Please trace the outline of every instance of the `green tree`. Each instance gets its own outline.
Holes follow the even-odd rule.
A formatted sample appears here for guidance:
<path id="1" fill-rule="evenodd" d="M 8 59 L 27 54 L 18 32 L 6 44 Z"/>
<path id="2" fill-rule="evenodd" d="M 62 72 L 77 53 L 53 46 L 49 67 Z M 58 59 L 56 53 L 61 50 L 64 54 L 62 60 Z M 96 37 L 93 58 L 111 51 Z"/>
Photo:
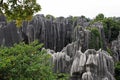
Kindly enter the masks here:
<path id="1" fill-rule="evenodd" d="M 86 28 L 91 31 L 91 37 L 89 43 L 89 48 L 91 49 L 95 48 L 93 49 L 100 50 L 98 49 L 103 48 L 103 44 L 102 39 L 100 35 L 99 31 L 97 27 L 92 27 L 94 28 Z M 96 44 L 97 44 L 97 45 L 96 46 Z"/>
<path id="2" fill-rule="evenodd" d="M 102 21 L 104 18 L 104 14 L 101 13 L 97 15 L 95 19 L 95 21 Z"/>
<path id="3" fill-rule="evenodd" d="M 43 45 L 38 43 L 38 41 L 35 41 L 29 44 L 22 43 L 18 44 L 16 44 L 12 47 L 0 47 L 0 80 L 68 80 L 69 75 L 67 74 L 62 73 L 58 73 L 58 74 L 53 72 L 53 68 L 54 64 L 53 66 L 50 61 L 51 61 L 51 57 L 52 57 L 51 55 L 47 54 L 46 50 L 41 50 L 41 49 Z"/>
<path id="4" fill-rule="evenodd" d="M 23 20 L 27 20 L 27 21 L 32 19 L 32 16 L 37 12 L 41 10 L 41 6 L 35 1 L 37 0 L 3 0 L 5 1 L 1 0 L 0 1 L 0 14 L 4 14 L 7 18 L 7 21 L 15 20 L 17 25 L 17 26 L 21 26 L 21 25 L 23 21 Z"/>
<path id="5" fill-rule="evenodd" d="M 112 18 L 104 18 L 103 22 L 102 20 L 104 27 L 105 36 L 107 40 L 107 42 L 110 42 L 116 39 L 119 33 L 120 29 L 120 21 L 117 21 Z"/>
<path id="6" fill-rule="evenodd" d="M 120 80 L 120 62 L 118 62 L 117 64 L 116 62 L 115 69 L 115 76 L 116 80 Z"/>
<path id="7" fill-rule="evenodd" d="M 51 56 L 48 54 L 47 54 L 45 50 L 39 50 L 42 48 L 42 44 L 40 44 L 39 46 L 38 41 L 34 41 L 36 42 L 31 43 L 28 45 L 23 43 L 17 44 L 16 44 L 12 47 L 0 47 L 0 80 L 55 80 L 56 76 L 53 72 L 52 69 L 52 65 L 50 64 L 50 60 Z"/>
<path id="8" fill-rule="evenodd" d="M 92 24 L 95 22 L 102 22 L 103 24 L 104 31 L 107 42 L 109 43 L 117 38 L 118 35 L 120 30 L 120 21 L 118 20 L 116 19 L 118 18 L 112 17 L 105 17 L 104 14 L 100 13 L 100 15 L 99 13 L 93 21 L 91 21 L 91 25 Z"/>

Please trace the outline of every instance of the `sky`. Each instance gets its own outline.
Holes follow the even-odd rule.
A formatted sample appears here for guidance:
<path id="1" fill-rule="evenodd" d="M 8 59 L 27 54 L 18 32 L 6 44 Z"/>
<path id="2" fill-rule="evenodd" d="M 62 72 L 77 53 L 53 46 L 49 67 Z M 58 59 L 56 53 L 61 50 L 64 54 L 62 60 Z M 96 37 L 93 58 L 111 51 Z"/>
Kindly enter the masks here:
<path id="1" fill-rule="evenodd" d="M 97 14 L 102 13 L 107 17 L 112 17 L 117 16 L 115 17 L 120 17 L 120 0 L 37 0 L 37 2 L 41 5 L 41 9 L 42 8 L 40 12 L 37 13 L 46 15 L 49 14 L 54 16 L 57 17 L 61 16 L 65 17 L 72 16 L 79 16 L 83 15 L 89 18 L 94 18 Z"/>

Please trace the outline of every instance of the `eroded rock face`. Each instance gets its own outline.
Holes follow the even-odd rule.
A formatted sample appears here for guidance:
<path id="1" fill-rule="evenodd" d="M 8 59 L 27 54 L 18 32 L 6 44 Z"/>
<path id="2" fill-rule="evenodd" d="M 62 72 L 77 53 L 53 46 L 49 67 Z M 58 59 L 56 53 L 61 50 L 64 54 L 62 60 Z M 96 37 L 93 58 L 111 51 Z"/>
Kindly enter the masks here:
<path id="1" fill-rule="evenodd" d="M 79 25 L 84 27 L 84 28 L 90 25 L 90 21 L 89 23 L 90 20 L 85 18 L 84 16 L 80 16 L 82 17 L 77 17 L 77 18 L 74 23 L 74 27 L 75 26 Z"/>
<path id="2" fill-rule="evenodd" d="M 112 41 L 112 45 L 111 48 L 113 53 L 113 57 L 115 62 L 119 62 L 120 60 L 120 31 L 117 39 L 117 40 Z"/>
<path id="3" fill-rule="evenodd" d="M 79 39 L 80 43 L 81 44 L 82 44 L 83 49 L 81 50 L 85 51 L 90 46 L 88 46 L 89 33 L 91 33 L 87 30 L 85 30 L 85 26 L 86 28 L 89 24 L 89 22 L 86 18 L 82 17 L 77 17 L 76 21 L 75 19 L 74 21 L 72 16 L 71 18 L 71 16 L 66 18 L 62 17 L 59 17 L 55 19 L 52 18 L 54 17 L 50 17 L 49 19 L 46 18 L 42 15 L 37 15 L 35 16 L 34 16 L 33 20 L 27 24 L 27 28 L 24 23 L 22 30 L 28 37 L 28 41 L 31 42 L 37 39 L 42 43 L 44 43 L 45 47 L 46 48 L 47 48 L 57 51 L 61 51 L 63 48 L 64 47 L 68 44 Z"/>
<path id="4" fill-rule="evenodd" d="M 69 80 L 115 80 L 114 75 L 113 77 L 114 73 L 114 62 L 112 58 L 109 54 L 109 53 L 105 51 L 100 49 L 101 50 L 97 51 L 93 49 L 89 49 L 84 52 L 83 54 L 80 49 L 75 51 L 77 52 L 73 54 L 75 55 L 68 54 L 69 50 L 66 50 L 68 52 L 64 52 L 65 50 L 63 52 L 57 52 L 57 53 L 51 50 L 48 50 L 48 52 L 51 56 L 52 54 L 52 61 L 55 66 L 54 65 L 54 70 L 55 72 L 59 72 L 70 73 L 71 75 L 71 79 Z M 73 42 L 70 46 L 70 44 L 66 47 L 73 47 Z"/>
<path id="5" fill-rule="evenodd" d="M 66 73 L 70 73 L 71 75 L 71 80 L 115 80 L 113 76 L 114 74 L 114 63 L 112 58 L 106 51 L 102 50 L 97 51 L 93 49 L 89 49 L 89 45 L 91 38 L 91 31 L 85 29 L 86 27 L 91 26 L 95 27 L 99 28 L 99 32 L 101 37 L 102 37 L 102 40 L 105 41 L 104 33 L 103 32 L 103 27 L 101 23 L 96 23 L 92 25 L 90 25 L 89 21 L 85 18 L 83 17 L 79 17 L 74 21 L 72 17 L 65 18 L 63 17 L 59 17 L 55 19 L 52 18 L 54 17 L 50 17 L 49 19 L 46 18 L 42 15 L 36 15 L 32 20 L 31 22 L 24 22 L 22 28 L 18 29 L 17 30 L 16 26 L 14 22 L 8 23 L 6 23 L 5 17 L 1 16 L 3 17 L 0 16 L 0 45 L 12 46 L 15 43 L 19 43 L 17 42 L 24 41 L 25 43 L 29 43 L 37 39 L 42 43 L 44 43 L 46 49 L 48 49 L 48 53 L 52 56 L 51 63 L 51 64 L 55 64 L 54 65 L 53 71 L 57 73 L 59 72 Z M 115 54 L 115 58 L 118 60 L 120 59 L 120 36 L 118 36 L 118 40 L 114 41 L 112 45 L 112 50 L 113 50 Z M 106 45 L 104 41 L 104 46 L 102 47 L 106 47 Z M 98 45 L 95 41 L 96 45 Z"/>
<path id="6" fill-rule="evenodd" d="M 74 35 L 73 37 L 74 41 L 78 41 L 78 46 L 82 46 L 82 51 L 84 51 L 89 48 L 89 44 L 90 36 L 91 32 L 88 30 L 87 30 L 81 26 L 76 26 L 74 30 L 73 36 Z"/>
<path id="7" fill-rule="evenodd" d="M 69 63 L 70 59 L 70 58 L 66 53 L 62 52 L 59 52 L 55 53 L 49 53 L 52 57 L 52 63 L 54 66 L 53 71 L 56 73 L 68 73 L 70 69 Z"/>
<path id="8" fill-rule="evenodd" d="M 5 27 L 1 27 L 0 30 L 0 45 L 11 46 L 15 43 L 18 43 L 20 40 L 18 32 L 17 34 L 17 29 L 15 23 L 13 22 L 11 22 L 6 25 L 3 26 Z"/>
<path id="9" fill-rule="evenodd" d="M 79 76 L 83 75 L 82 76 L 80 79 L 83 80 L 104 80 L 104 78 L 108 78 L 108 80 L 115 80 L 113 76 L 114 72 L 114 63 L 112 57 L 106 52 L 102 50 L 96 51 L 93 49 L 90 49 L 86 50 L 84 54 L 81 55 L 84 55 L 84 57 L 81 57 L 77 56 L 73 62 L 73 64 L 71 68 L 71 72 L 73 76 L 75 74 L 73 73 L 79 72 Z M 78 67 L 74 69 L 76 69 L 79 71 L 73 70 L 74 67 Z M 83 63 L 85 64 L 83 65 L 81 65 L 80 62 Z M 78 64 L 77 63 L 80 65 L 74 65 L 74 63 Z M 81 53 L 79 50 L 79 54 L 81 54 Z M 75 60 L 78 59 L 78 61 Z"/>
<path id="10" fill-rule="evenodd" d="M 44 17 L 44 15 L 37 15 L 33 17 L 32 21 L 28 22 L 23 22 L 23 24 L 22 28 L 18 29 L 12 29 L 16 31 L 13 32 L 17 32 L 17 38 L 19 38 L 18 42 L 19 41 L 24 41 L 25 43 L 29 43 L 37 39 L 39 42 L 44 43 L 45 48 L 47 49 L 51 49 L 56 51 L 60 51 L 68 44 L 72 42 L 78 41 L 78 46 L 81 45 L 82 45 L 82 50 L 83 52 L 88 49 L 90 45 L 89 45 L 91 37 L 91 32 L 85 28 L 89 26 L 90 22 L 86 18 L 82 17 L 77 17 L 74 21 L 72 16 L 66 18 L 62 17 L 59 17 L 55 19 L 52 16 L 48 18 Z M 4 27 L 8 25 L 7 23 L 6 25 L 5 17 L 1 16 L 0 19 L 0 27 Z M 99 23 L 95 23 L 94 25 L 99 27 L 103 25 Z M 3 41 L 2 39 L 1 44 L 4 44 L 4 39 Z M 10 26 L 16 26 L 15 24 L 11 24 Z M 7 37 L 5 40 L 9 42 L 9 40 Z M 12 42 L 18 43 L 14 41 L 10 41 L 13 43 L 11 45 L 15 44 Z M 4 32 L 1 28 L 1 34 L 3 35 L 2 31 L 3 32 Z M 102 36 L 105 34 L 101 34 Z M 91 26 L 93 26 L 92 24 Z M 98 43 L 97 45 L 99 45 Z M 16 39 L 16 36 L 15 37 Z"/>
<path id="11" fill-rule="evenodd" d="M 69 43 L 72 42 L 72 30 L 75 30 L 73 29 L 72 28 L 72 24 L 69 20 L 69 19 L 63 17 L 59 17 L 55 19 L 57 20 L 53 20 L 52 18 L 48 19 L 46 18 L 42 15 L 36 15 L 31 22 L 30 21 L 26 28 L 25 24 L 25 22 L 22 30 L 28 37 L 28 41 L 31 42 L 37 39 L 42 43 L 44 43 L 45 47 L 45 48 L 49 48 L 55 50 L 55 51 L 59 51 Z"/>

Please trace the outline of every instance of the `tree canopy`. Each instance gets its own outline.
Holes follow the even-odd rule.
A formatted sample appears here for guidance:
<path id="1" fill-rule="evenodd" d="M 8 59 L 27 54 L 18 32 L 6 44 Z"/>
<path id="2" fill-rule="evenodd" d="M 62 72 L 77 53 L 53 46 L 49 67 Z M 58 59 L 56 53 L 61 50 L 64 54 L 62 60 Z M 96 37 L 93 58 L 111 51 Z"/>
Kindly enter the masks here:
<path id="1" fill-rule="evenodd" d="M 27 21 L 32 19 L 32 16 L 37 12 L 41 10 L 41 6 L 35 1 L 37 0 L 0 0 L 0 14 L 4 14 L 7 18 L 7 21 L 15 20 L 18 27 L 19 26 L 21 25 L 23 20 L 27 20 Z"/>
<path id="2" fill-rule="evenodd" d="M 95 18 L 93 22 L 102 22 L 103 26 L 106 39 L 108 43 L 109 43 L 114 40 L 117 39 L 118 33 L 119 35 L 120 27 L 120 20 L 115 17 L 105 17 L 104 14 L 100 13 L 101 14 L 98 14 Z"/>
<path id="3" fill-rule="evenodd" d="M 95 21 L 100 21 L 104 19 L 104 17 L 105 19 L 104 14 L 101 13 L 97 15 L 95 19 Z"/>

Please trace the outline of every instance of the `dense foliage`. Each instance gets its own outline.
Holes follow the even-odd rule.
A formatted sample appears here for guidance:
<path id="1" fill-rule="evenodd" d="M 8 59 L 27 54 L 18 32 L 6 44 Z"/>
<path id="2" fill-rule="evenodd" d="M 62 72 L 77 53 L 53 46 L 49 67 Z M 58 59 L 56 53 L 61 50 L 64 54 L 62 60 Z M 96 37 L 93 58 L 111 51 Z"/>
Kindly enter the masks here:
<path id="1" fill-rule="evenodd" d="M 99 14 L 98 14 L 94 20 L 95 21 L 102 21 L 105 17 L 103 16 L 105 15 L 101 13 Z"/>
<path id="2" fill-rule="evenodd" d="M 0 0 L 0 14 L 4 14 L 7 18 L 8 21 L 15 20 L 18 27 L 19 26 L 21 25 L 23 20 L 31 20 L 34 13 L 38 12 L 38 10 L 39 12 L 41 8 L 39 4 L 35 2 L 37 1 L 35 0 Z"/>
<path id="3" fill-rule="evenodd" d="M 105 35 L 108 42 L 110 42 L 116 39 L 117 39 L 118 33 L 119 35 L 120 27 L 120 21 L 114 20 L 114 18 L 105 18 L 103 21 L 104 29 Z"/>
<path id="4" fill-rule="evenodd" d="M 46 51 L 44 51 L 39 49 L 43 46 L 42 45 L 38 45 L 38 44 L 36 41 L 32 43 L 28 45 L 27 45 L 23 43 L 17 44 L 12 47 L 1 47 L 0 50 L 0 80 L 54 80 L 56 76 L 55 75 L 52 71 L 52 66 L 49 61 L 50 59 L 50 55 L 46 54 Z"/>
<path id="5" fill-rule="evenodd" d="M 116 80 L 120 80 L 120 62 L 118 62 L 117 64 L 116 62 L 115 69 L 115 76 Z"/>
<path id="6" fill-rule="evenodd" d="M 98 28 L 94 27 L 92 28 L 88 28 L 91 32 L 91 37 L 89 45 L 89 48 L 93 49 L 94 47 L 97 51 L 98 50 L 103 47 L 103 43 L 99 32 Z M 99 45 L 96 45 L 97 44 Z"/>
<path id="7" fill-rule="evenodd" d="M 119 35 L 120 27 L 120 20 L 114 17 L 107 17 L 109 18 L 103 16 L 105 15 L 102 14 L 98 14 L 94 20 L 95 22 L 99 21 L 103 23 L 103 26 L 106 39 L 108 43 L 109 43 L 114 40 L 117 39 L 118 33 Z"/>

